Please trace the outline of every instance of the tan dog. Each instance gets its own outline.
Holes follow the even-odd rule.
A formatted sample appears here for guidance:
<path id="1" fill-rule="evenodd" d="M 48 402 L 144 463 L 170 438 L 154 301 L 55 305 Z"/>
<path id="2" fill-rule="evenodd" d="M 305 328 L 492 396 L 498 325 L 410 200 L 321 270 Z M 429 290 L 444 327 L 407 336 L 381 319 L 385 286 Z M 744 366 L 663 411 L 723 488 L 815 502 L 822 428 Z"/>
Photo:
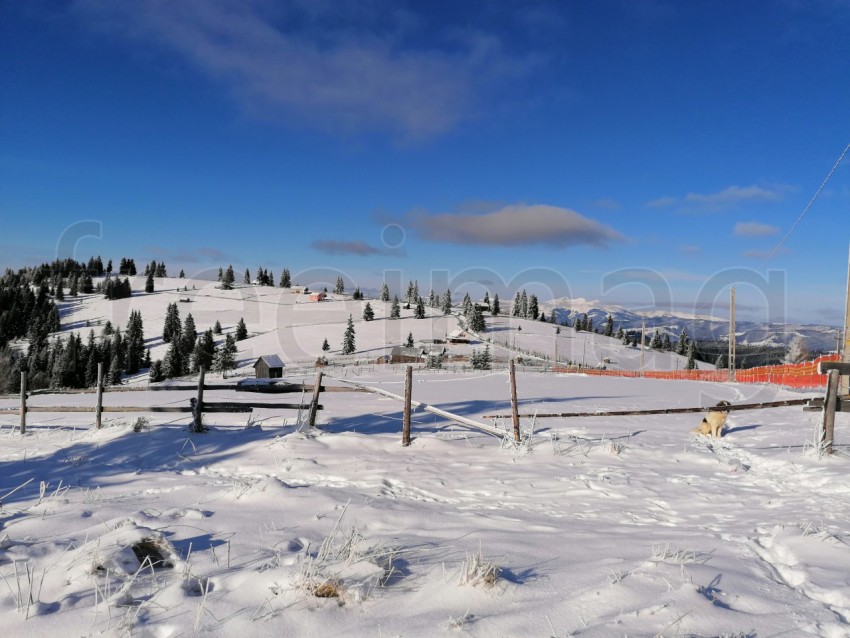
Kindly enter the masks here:
<path id="1" fill-rule="evenodd" d="M 714 409 L 710 409 L 708 413 L 703 419 L 700 425 L 691 432 L 703 435 L 709 435 L 716 438 L 722 437 L 722 432 L 726 422 L 728 412 Z M 717 404 L 716 408 L 723 408 L 731 405 L 729 402 L 724 400 Z"/>

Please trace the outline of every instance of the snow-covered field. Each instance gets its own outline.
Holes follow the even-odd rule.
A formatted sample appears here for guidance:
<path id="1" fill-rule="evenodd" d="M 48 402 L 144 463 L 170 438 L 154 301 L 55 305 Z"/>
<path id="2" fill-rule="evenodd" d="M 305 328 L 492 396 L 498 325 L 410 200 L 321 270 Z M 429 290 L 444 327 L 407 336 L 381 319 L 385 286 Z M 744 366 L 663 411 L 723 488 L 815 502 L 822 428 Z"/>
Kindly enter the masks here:
<path id="1" fill-rule="evenodd" d="M 413 445 L 401 447 L 401 405 L 392 399 L 361 392 L 326 392 L 315 431 L 298 431 L 295 412 L 259 409 L 251 415 L 207 414 L 208 433 L 188 434 L 188 414 L 104 414 L 104 429 L 94 430 L 90 413 L 30 413 L 25 437 L 17 433 L 17 416 L 0 416 L 0 621 L 4 635 L 261 636 L 849 636 L 850 629 L 850 417 L 841 413 L 836 429 L 837 454 L 820 459 L 811 445 L 819 415 L 794 407 L 730 413 L 725 438 L 714 441 L 690 434 L 699 414 L 521 420 L 527 442 L 519 447 L 420 410 L 413 412 Z M 752 402 L 813 395 L 770 387 L 519 372 L 518 389 L 521 413 L 712 405 L 719 400 Z M 318 356 L 324 335 L 337 349 L 352 303 L 264 305 L 260 289 L 252 301 L 197 296 L 189 305 L 200 330 L 220 319 L 228 331 L 242 315 L 255 337 L 239 344 L 245 361 L 281 344 L 288 361 Z M 413 398 L 474 420 L 510 411 L 506 372 L 423 371 L 414 372 Z M 399 394 L 403 386 L 400 366 L 330 369 L 327 373 Z M 455 320 L 408 320 L 357 324 L 358 349 L 378 347 L 388 329 L 400 333 Z M 124 328 L 128 306 L 92 298 L 80 303 L 67 318 L 84 325 L 105 318 Z M 192 392 L 106 393 L 109 405 L 186 405 Z M 166 303 L 182 293 L 134 297 L 144 307 L 145 333 L 156 349 Z M 92 405 L 93 394 L 31 396 L 29 405 Z M 555 341 L 528 325 L 517 339 Z M 238 392 L 209 391 L 206 400 L 248 398 Z M 153 544 L 167 565 L 146 558 Z M 568 330 L 559 348 L 580 337 Z M 0 399 L 0 408 L 17 406 L 11 397 Z M 305 352 L 291 356 L 286 343 Z M 326 386 L 346 384 L 328 376 Z M 313 380 L 309 372 L 290 380 Z"/>

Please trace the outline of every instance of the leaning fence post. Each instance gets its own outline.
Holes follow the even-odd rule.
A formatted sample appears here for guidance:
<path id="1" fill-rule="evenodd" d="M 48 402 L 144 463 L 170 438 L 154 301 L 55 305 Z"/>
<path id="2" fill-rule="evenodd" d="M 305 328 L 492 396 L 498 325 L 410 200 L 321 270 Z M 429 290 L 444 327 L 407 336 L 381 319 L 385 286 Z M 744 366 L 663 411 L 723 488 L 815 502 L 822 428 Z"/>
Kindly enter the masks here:
<path id="1" fill-rule="evenodd" d="M 820 446 L 821 451 L 826 454 L 833 454 L 834 430 L 834 426 L 838 395 L 839 377 L 839 370 L 829 370 L 827 373 L 827 385 L 826 394 L 824 402 L 823 423 L 823 427 L 821 435 Z"/>
<path id="2" fill-rule="evenodd" d="M 96 415 L 96 424 L 95 422 L 96 429 L 100 429 L 102 424 L 102 412 L 103 404 L 102 400 L 103 396 L 103 370 L 104 366 L 103 362 L 98 362 L 97 383 Z"/>
<path id="3" fill-rule="evenodd" d="M 202 432 L 205 430 L 202 419 L 203 413 L 203 396 L 204 386 L 205 370 L 204 366 L 200 366 L 199 371 L 199 376 L 197 393 L 197 397 L 194 408 L 192 432 Z"/>
<path id="4" fill-rule="evenodd" d="M 509 365 L 510 377 L 511 396 L 512 418 L 514 434 L 514 438 L 516 442 L 520 442 L 520 433 L 518 407 L 516 381 L 515 360 L 512 358 Z"/>
<path id="5" fill-rule="evenodd" d="M 320 369 L 317 373 L 310 406 L 309 410 L 308 423 L 309 427 L 314 427 L 317 414 L 319 397 L 321 389 L 321 384 L 323 376 L 323 373 Z"/>
<path id="6" fill-rule="evenodd" d="M 20 434 L 26 434 L 26 402 L 27 396 L 26 392 L 27 382 L 27 372 L 23 369 L 20 374 L 21 375 L 20 384 Z"/>
<path id="7" fill-rule="evenodd" d="M 403 421 L 402 446 L 410 446 L 410 440 L 411 414 L 412 392 L 412 365 L 407 365 L 405 373 L 405 389 L 404 402 Z"/>

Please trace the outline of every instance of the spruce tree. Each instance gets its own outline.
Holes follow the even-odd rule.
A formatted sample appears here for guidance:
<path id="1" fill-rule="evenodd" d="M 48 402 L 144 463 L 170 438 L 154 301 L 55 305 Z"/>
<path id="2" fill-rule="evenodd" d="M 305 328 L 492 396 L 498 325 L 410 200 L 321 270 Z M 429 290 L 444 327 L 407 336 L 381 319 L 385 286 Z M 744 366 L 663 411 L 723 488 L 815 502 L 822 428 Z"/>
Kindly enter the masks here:
<path id="1" fill-rule="evenodd" d="M 218 282 L 222 282 L 224 276 L 222 267 L 219 267 L 218 271 L 217 280 Z"/>
<path id="2" fill-rule="evenodd" d="M 424 301 L 420 296 L 417 301 L 414 316 L 417 319 L 425 319 L 425 308 Z"/>
<path id="3" fill-rule="evenodd" d="M 247 328 L 243 318 L 241 318 L 237 324 L 235 336 L 237 342 L 246 339 L 248 335 Z"/>
<path id="4" fill-rule="evenodd" d="M 605 336 L 612 337 L 614 333 L 613 326 L 613 317 L 609 314 L 606 319 L 606 321 L 603 333 Z"/>
<path id="5" fill-rule="evenodd" d="M 431 289 L 429 294 L 428 303 L 428 307 L 435 308 L 439 307 L 439 302 L 437 297 L 435 294 L 433 289 Z"/>
<path id="6" fill-rule="evenodd" d="M 172 378 L 181 376 L 184 372 L 184 364 L 180 349 L 179 343 L 176 339 L 171 344 L 164 360 L 163 365 L 166 378 Z"/>
<path id="7" fill-rule="evenodd" d="M 395 319 L 400 318 L 400 308 L 398 296 L 394 296 L 391 308 L 390 318 Z"/>
<path id="8" fill-rule="evenodd" d="M 481 308 L 477 304 L 473 306 L 472 314 L 469 323 L 470 330 L 474 332 L 484 332 L 486 329 L 486 323 Z"/>
<path id="9" fill-rule="evenodd" d="M 194 350 L 197 336 L 197 331 L 195 322 L 191 313 L 188 313 L 185 319 L 181 334 L 179 347 L 180 345 L 181 354 L 184 361 L 188 361 L 191 355 Z"/>
<path id="10" fill-rule="evenodd" d="M 512 307 L 511 314 L 512 317 L 519 317 L 521 309 L 521 295 L 519 291 L 517 291 L 515 297 Z"/>
<path id="11" fill-rule="evenodd" d="M 110 364 L 108 380 L 107 381 L 108 385 L 121 385 L 121 372 L 120 361 L 118 353 L 114 353 Z"/>
<path id="12" fill-rule="evenodd" d="M 493 300 L 492 305 L 492 310 L 491 314 L 498 317 L 501 311 L 499 298 L 498 293 L 496 293 Z"/>
<path id="13" fill-rule="evenodd" d="M 354 354 L 355 350 L 355 331 L 352 317 L 350 314 L 347 324 L 346 331 L 345 329 L 342 345 L 342 355 Z"/>
<path id="14" fill-rule="evenodd" d="M 64 301 L 65 297 L 64 292 L 64 280 L 60 277 L 59 281 L 56 287 L 56 292 L 55 296 L 56 300 L 60 301 Z"/>
<path id="15" fill-rule="evenodd" d="M 145 284 L 145 293 L 154 293 L 154 282 L 153 273 L 148 273 Z"/>
<path id="16" fill-rule="evenodd" d="M 491 303 L 489 295 L 489 291 L 485 291 L 485 293 L 484 297 L 482 301 L 483 305 L 487 307 L 487 309 L 491 309 L 490 308 Z"/>
<path id="17" fill-rule="evenodd" d="M 374 311 L 369 302 L 367 302 L 364 308 L 363 313 L 363 319 L 366 321 L 372 321 L 374 318 Z"/>
<path id="18" fill-rule="evenodd" d="M 228 290 L 232 289 L 233 285 L 235 281 L 235 276 L 234 271 L 232 265 L 229 265 L 227 270 L 225 272 L 222 282 L 222 288 Z"/>
<path id="19" fill-rule="evenodd" d="M 389 290 L 388 286 L 386 282 L 384 282 L 381 289 L 380 300 L 384 302 L 388 302 L 389 300 Z"/>
<path id="20" fill-rule="evenodd" d="M 528 304 L 527 308 L 526 317 L 534 320 L 538 319 L 539 313 L 538 300 L 535 294 L 531 294 L 528 299 Z"/>
<path id="21" fill-rule="evenodd" d="M 337 279 L 335 288 L 334 289 L 334 294 L 340 295 L 344 294 L 344 290 L 345 288 L 343 279 L 340 275 Z"/>
<path id="22" fill-rule="evenodd" d="M 520 307 L 518 316 L 523 318 L 528 317 L 528 297 L 525 289 L 523 289 L 521 293 L 520 300 Z"/>
<path id="23" fill-rule="evenodd" d="M 222 327 L 219 320 L 216 320 L 215 324 L 213 328 L 213 333 L 217 335 L 223 334 L 222 333 Z"/>
<path id="24" fill-rule="evenodd" d="M 159 382 L 164 381 L 165 377 L 163 369 L 163 363 L 161 360 L 157 360 L 152 363 L 149 372 L 149 382 Z"/>
<path id="25" fill-rule="evenodd" d="M 726 354 L 721 352 L 718 356 L 716 360 L 715 365 L 716 369 L 723 369 L 727 368 L 726 358 Z"/>
<path id="26" fill-rule="evenodd" d="M 285 288 L 291 288 L 291 278 L 290 271 L 286 268 L 284 268 L 281 275 L 280 283 L 280 287 Z"/>
<path id="27" fill-rule="evenodd" d="M 330 350 L 330 346 L 328 341 L 326 337 L 323 341 L 322 346 L 321 348 L 323 352 L 327 352 Z"/>
<path id="28" fill-rule="evenodd" d="M 651 343 L 651 349 L 659 351 L 662 349 L 663 343 L 660 333 L 658 329 L 656 329 L 653 337 Z"/>
<path id="29" fill-rule="evenodd" d="M 247 267 L 243 276 L 243 284 L 247 285 L 251 285 L 251 280 L 250 273 L 248 268 Z"/>
<path id="30" fill-rule="evenodd" d="M 447 289 L 443 296 L 442 301 L 442 311 L 445 316 L 451 314 L 452 306 L 451 290 Z"/>
<path id="31" fill-rule="evenodd" d="M 668 352 L 672 351 L 672 345 L 669 334 L 665 332 L 663 336 L 662 343 L 662 350 Z"/>
<path id="32" fill-rule="evenodd" d="M 688 345 L 687 356 L 688 357 L 685 369 L 688 370 L 693 370 L 697 368 L 697 365 L 695 359 L 695 346 L 693 341 L 690 341 Z"/>
<path id="33" fill-rule="evenodd" d="M 687 351 L 689 341 L 686 329 L 683 327 L 680 334 L 679 340 L 676 347 L 676 354 L 680 355 L 684 355 Z"/>
<path id="34" fill-rule="evenodd" d="M 413 348 L 414 346 L 414 341 L 413 337 L 412 332 L 409 332 L 409 334 L 405 342 L 405 347 L 409 348 Z"/>

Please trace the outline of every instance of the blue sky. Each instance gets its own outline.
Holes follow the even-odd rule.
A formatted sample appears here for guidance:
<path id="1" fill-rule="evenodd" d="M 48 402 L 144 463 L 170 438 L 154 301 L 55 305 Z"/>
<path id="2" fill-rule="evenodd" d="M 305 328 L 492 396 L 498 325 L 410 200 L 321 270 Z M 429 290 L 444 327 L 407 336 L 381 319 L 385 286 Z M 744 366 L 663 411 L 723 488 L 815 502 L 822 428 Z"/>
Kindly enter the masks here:
<path id="1" fill-rule="evenodd" d="M 185 1 L 68 1 L 0 2 L 0 265 L 17 267 L 69 254 L 165 260 L 172 272 L 203 273 L 231 262 L 237 269 L 288 269 L 305 281 L 344 277 L 350 286 L 375 287 L 386 279 L 508 295 L 519 285 L 547 297 L 568 294 L 640 307 L 654 305 L 725 315 L 729 285 L 737 286 L 740 317 L 839 323 L 843 309 L 850 222 L 850 158 L 846 159 L 798 226 L 769 259 L 850 141 L 850 3 L 845 0 L 746 2 L 467 2 Z"/>

